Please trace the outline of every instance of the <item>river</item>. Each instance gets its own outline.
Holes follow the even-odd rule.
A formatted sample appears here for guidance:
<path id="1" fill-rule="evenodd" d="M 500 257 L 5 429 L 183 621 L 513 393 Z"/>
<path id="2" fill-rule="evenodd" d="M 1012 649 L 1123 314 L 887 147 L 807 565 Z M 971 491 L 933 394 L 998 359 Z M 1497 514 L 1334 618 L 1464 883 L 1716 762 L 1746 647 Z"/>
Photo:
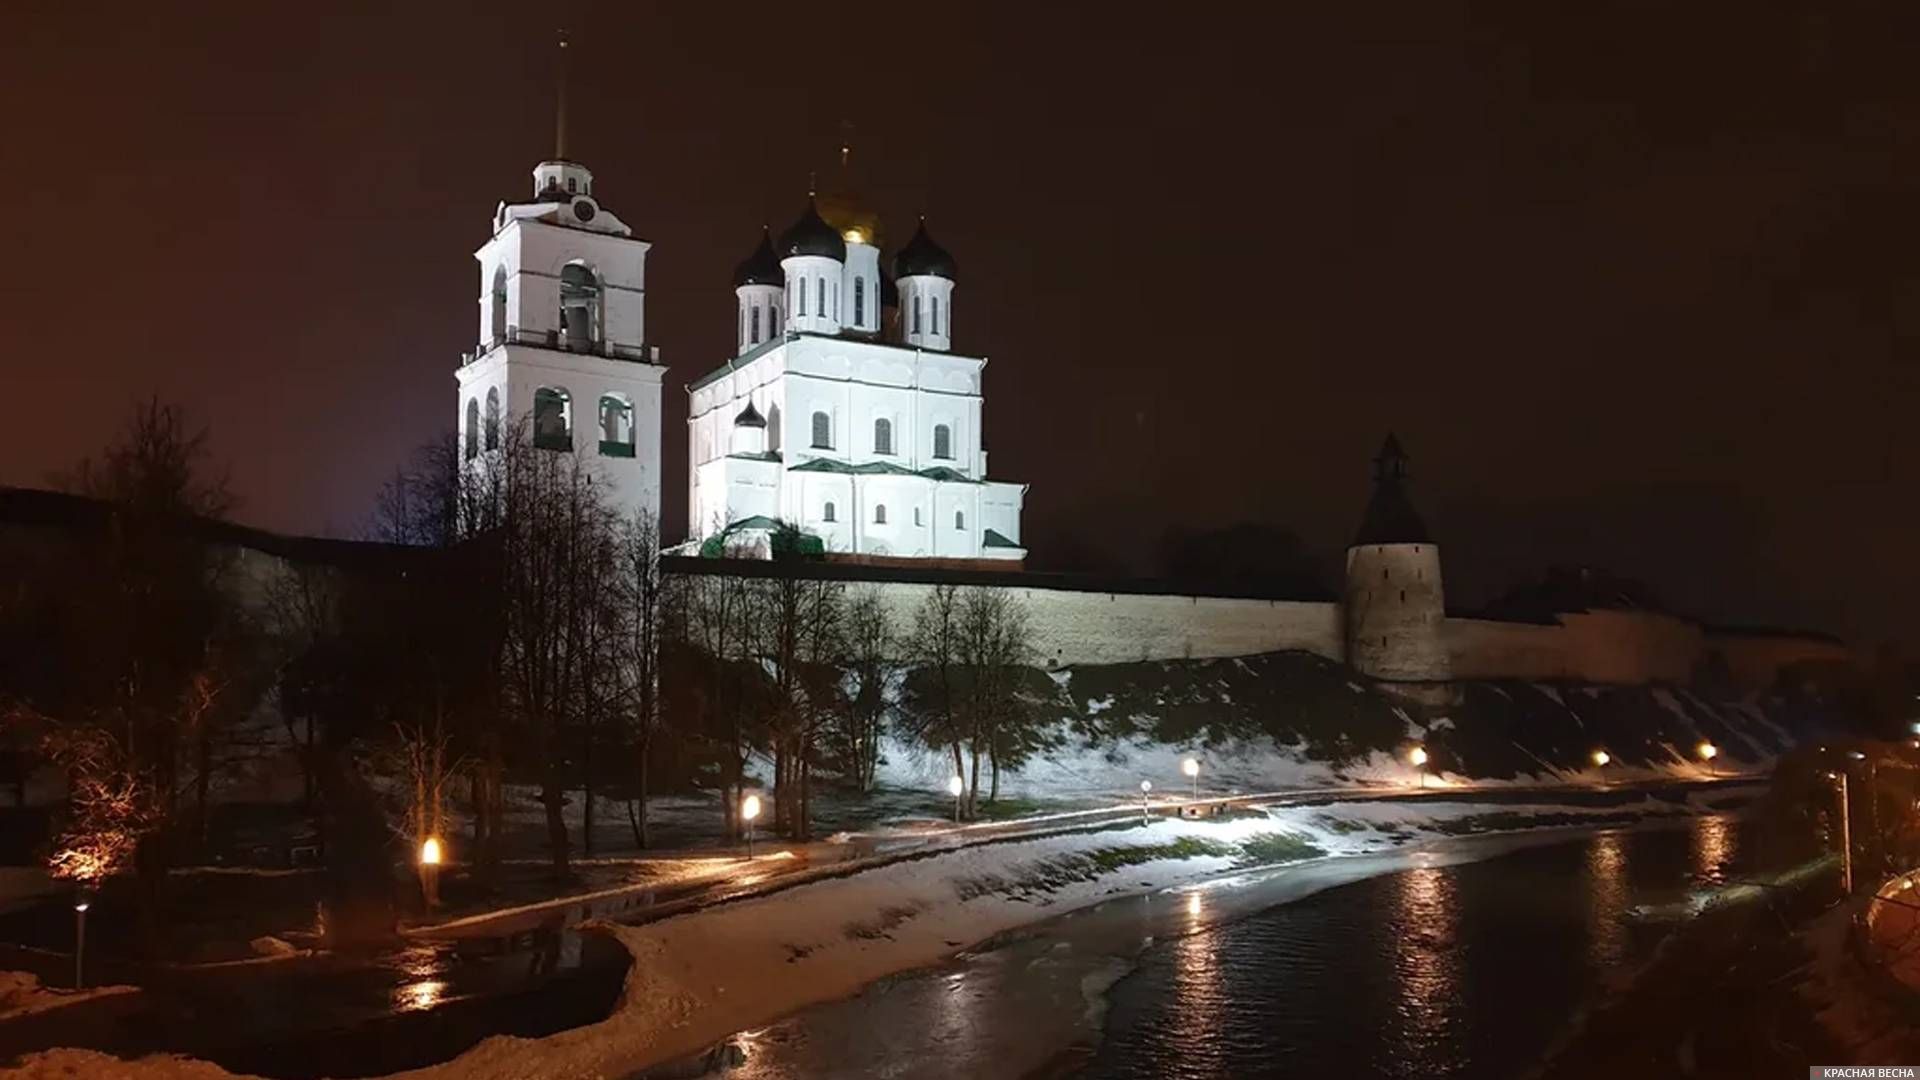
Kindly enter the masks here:
<path id="1" fill-rule="evenodd" d="M 1093 1080 L 1336 1075 L 1358 1077 L 1519 1077 L 1530 1071 L 1602 991 L 1646 960 L 1672 924 L 1629 918 L 1635 906 L 1674 906 L 1698 886 L 1723 882 L 1743 850 L 1744 827 L 1732 816 L 1708 815 L 1671 826 L 1461 838 L 1416 850 L 1277 868 L 1113 901 L 1048 921 L 942 966 L 883 981 L 849 1000 L 819 1006 L 735 1039 L 747 1060 L 727 1080 L 796 1080 L 819 1077 L 1077 1077 Z"/>

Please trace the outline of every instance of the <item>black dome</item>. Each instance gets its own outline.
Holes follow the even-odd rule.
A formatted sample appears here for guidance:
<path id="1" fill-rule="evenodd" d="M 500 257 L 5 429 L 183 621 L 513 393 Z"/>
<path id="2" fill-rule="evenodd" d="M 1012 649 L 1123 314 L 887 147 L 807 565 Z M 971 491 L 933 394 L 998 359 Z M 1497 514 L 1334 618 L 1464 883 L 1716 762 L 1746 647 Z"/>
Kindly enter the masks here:
<path id="1" fill-rule="evenodd" d="M 912 238 L 896 255 L 894 261 L 894 274 L 896 278 L 919 275 L 929 275 L 955 280 L 957 268 L 953 257 L 929 237 L 922 217 Z"/>
<path id="2" fill-rule="evenodd" d="M 763 233 L 759 243 L 749 257 L 737 265 L 734 277 L 734 286 L 761 285 L 784 286 L 784 275 L 773 249 L 768 230 L 763 225 Z"/>
<path id="3" fill-rule="evenodd" d="M 846 244 L 841 234 L 820 217 L 814 200 L 811 196 L 806 210 L 798 221 L 784 232 L 778 242 L 777 251 L 782 258 L 793 256 L 823 256 L 844 262 L 846 257 Z"/>
<path id="4" fill-rule="evenodd" d="M 737 415 L 734 421 L 735 426 L 763 428 L 767 427 L 767 422 L 750 401 L 745 408 Z"/>

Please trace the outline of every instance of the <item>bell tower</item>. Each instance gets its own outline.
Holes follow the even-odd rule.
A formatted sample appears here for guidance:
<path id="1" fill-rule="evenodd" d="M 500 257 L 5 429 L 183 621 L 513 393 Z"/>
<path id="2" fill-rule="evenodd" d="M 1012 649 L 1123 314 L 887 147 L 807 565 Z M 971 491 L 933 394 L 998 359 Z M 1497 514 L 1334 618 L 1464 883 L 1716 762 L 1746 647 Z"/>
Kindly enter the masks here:
<path id="1" fill-rule="evenodd" d="M 643 508 L 658 516 L 660 499 L 660 423 L 663 367 L 645 332 L 645 262 L 650 246 L 598 201 L 592 171 L 567 155 L 565 66 L 568 41 L 560 37 L 561 76 L 557 95 L 555 156 L 534 167 L 531 199 L 497 205 L 489 239 L 474 253 L 479 266 L 479 333 L 474 350 L 463 353 L 457 370 L 459 443 L 464 460 L 481 461 L 516 434 L 540 450 L 586 456 L 610 487 L 614 506 L 625 516 Z"/>

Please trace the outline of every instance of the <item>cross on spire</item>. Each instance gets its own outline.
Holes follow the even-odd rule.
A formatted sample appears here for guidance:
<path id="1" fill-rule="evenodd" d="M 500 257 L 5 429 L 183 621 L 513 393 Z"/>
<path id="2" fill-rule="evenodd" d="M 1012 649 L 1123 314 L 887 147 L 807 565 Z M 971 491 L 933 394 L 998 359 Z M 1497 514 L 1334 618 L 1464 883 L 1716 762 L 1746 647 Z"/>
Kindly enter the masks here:
<path id="1" fill-rule="evenodd" d="M 556 105 L 555 160 L 566 161 L 567 82 L 568 68 L 567 62 L 568 36 L 566 28 L 560 27 L 557 33 L 558 64 Z"/>

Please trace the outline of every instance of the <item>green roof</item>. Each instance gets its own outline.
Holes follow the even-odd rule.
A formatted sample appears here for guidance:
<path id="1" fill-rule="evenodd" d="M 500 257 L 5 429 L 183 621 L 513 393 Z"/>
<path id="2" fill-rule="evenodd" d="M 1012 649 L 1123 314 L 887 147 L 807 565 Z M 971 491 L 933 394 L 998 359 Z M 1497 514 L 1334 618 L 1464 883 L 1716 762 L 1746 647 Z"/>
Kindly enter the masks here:
<path id="1" fill-rule="evenodd" d="M 941 482 L 980 483 L 953 469 L 942 466 L 916 471 L 888 462 L 871 462 L 855 465 L 829 458 L 816 458 L 792 467 L 790 471 L 815 472 L 854 475 L 883 475 L 914 476 Z"/>
<path id="2" fill-rule="evenodd" d="M 1010 540 L 991 528 L 984 530 L 983 547 L 1020 549 L 1021 545 Z"/>
<path id="3" fill-rule="evenodd" d="M 724 529 L 703 541 L 699 550 L 702 558 L 722 558 L 726 552 L 726 540 L 735 533 L 744 530 L 763 530 L 772 533 L 774 546 L 779 547 L 784 524 L 777 519 L 763 515 L 754 515 L 728 523 Z M 796 554 L 808 556 L 825 555 L 825 546 L 823 539 L 813 534 L 802 532 L 798 537 Z M 776 549 L 775 554 L 784 554 Z"/>

